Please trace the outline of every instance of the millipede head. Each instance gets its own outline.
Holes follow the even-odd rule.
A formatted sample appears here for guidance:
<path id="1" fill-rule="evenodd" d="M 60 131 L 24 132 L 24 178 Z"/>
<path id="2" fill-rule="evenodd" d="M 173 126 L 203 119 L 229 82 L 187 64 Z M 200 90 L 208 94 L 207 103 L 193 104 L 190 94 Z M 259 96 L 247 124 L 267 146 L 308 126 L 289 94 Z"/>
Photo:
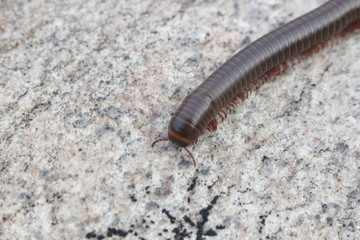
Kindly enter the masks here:
<path id="1" fill-rule="evenodd" d="M 201 131 L 179 117 L 175 115 L 171 118 L 168 128 L 168 136 L 169 140 L 175 144 L 180 147 L 185 147 L 192 144 L 197 140 L 201 133 Z"/>

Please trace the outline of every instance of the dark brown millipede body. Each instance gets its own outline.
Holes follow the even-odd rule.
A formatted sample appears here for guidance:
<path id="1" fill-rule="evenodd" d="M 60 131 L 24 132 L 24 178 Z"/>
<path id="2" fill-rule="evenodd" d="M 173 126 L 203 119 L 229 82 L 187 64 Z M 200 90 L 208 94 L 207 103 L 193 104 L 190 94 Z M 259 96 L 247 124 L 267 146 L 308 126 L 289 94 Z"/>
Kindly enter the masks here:
<path id="1" fill-rule="evenodd" d="M 169 140 L 179 146 L 184 147 L 194 143 L 220 111 L 230 103 L 236 96 L 247 91 L 251 85 L 255 84 L 257 79 L 273 68 L 326 40 L 335 34 L 345 29 L 352 23 L 360 20 L 360 0 L 333 0 L 327 2 L 316 9 L 291 21 L 251 43 L 237 53 L 214 72 L 199 86 L 186 97 L 172 117 L 169 124 L 168 131 Z"/>

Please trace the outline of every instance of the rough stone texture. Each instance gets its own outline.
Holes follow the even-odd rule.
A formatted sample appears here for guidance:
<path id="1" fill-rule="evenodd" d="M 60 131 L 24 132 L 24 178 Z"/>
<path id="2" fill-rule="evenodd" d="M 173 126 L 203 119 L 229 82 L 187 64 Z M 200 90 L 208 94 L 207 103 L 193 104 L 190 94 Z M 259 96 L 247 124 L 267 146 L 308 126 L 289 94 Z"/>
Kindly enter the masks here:
<path id="1" fill-rule="evenodd" d="M 175 1 L 105 0 L 39 1 L 2 0 L 0 6 L 0 239 L 159 239 L 360 239 L 360 221 L 360 31 L 354 32 L 348 37 L 294 66 L 262 87 L 236 108 L 214 133 L 206 133 L 195 146 L 190 147 L 198 163 L 196 171 L 187 153 L 168 143 L 160 143 L 153 149 L 149 146 L 154 139 L 165 136 L 169 117 L 183 98 L 218 66 L 244 45 L 283 23 L 316 7 L 324 1 L 245 0 L 231 1 Z"/>

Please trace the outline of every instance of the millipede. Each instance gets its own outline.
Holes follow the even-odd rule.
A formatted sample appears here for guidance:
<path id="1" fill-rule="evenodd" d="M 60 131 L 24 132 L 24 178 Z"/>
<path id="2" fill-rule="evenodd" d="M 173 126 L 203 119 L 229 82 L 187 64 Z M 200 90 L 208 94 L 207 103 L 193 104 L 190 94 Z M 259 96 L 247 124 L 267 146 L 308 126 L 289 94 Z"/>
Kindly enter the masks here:
<path id="1" fill-rule="evenodd" d="M 258 87 L 261 83 L 260 78 L 271 71 L 276 72 L 280 66 L 289 60 L 312 49 L 337 34 L 352 26 L 358 27 L 360 22 L 360 0 L 332 0 L 311 11 L 283 25 L 249 44 L 237 53 L 222 65 L 185 98 L 171 118 L 168 128 L 168 138 L 161 138 L 152 143 L 153 147 L 158 141 L 170 141 L 179 146 L 184 148 L 190 155 L 195 163 L 194 158 L 186 146 L 195 143 L 199 137 L 206 129 L 211 130 L 215 130 L 217 126 L 216 116 L 220 116 L 222 120 L 226 115 L 224 109 L 228 109 L 236 104 L 236 99 L 245 99 L 253 86 Z"/>

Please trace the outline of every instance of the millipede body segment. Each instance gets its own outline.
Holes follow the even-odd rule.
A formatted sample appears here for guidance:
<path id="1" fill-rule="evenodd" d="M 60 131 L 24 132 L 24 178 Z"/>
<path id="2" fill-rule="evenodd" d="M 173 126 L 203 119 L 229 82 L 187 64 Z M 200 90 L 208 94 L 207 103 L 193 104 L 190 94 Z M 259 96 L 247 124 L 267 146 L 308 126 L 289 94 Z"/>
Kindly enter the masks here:
<path id="1" fill-rule="evenodd" d="M 168 131 L 169 140 L 182 147 L 194 143 L 220 111 L 230 103 L 235 97 L 247 91 L 256 81 L 260 77 L 273 68 L 324 41 L 328 39 L 335 34 L 343 30 L 352 23 L 360 20 L 360 0 L 331 0 L 316 9 L 284 25 L 256 40 L 237 53 L 214 72 L 199 86 L 186 97 L 172 117 L 169 124 Z"/>

